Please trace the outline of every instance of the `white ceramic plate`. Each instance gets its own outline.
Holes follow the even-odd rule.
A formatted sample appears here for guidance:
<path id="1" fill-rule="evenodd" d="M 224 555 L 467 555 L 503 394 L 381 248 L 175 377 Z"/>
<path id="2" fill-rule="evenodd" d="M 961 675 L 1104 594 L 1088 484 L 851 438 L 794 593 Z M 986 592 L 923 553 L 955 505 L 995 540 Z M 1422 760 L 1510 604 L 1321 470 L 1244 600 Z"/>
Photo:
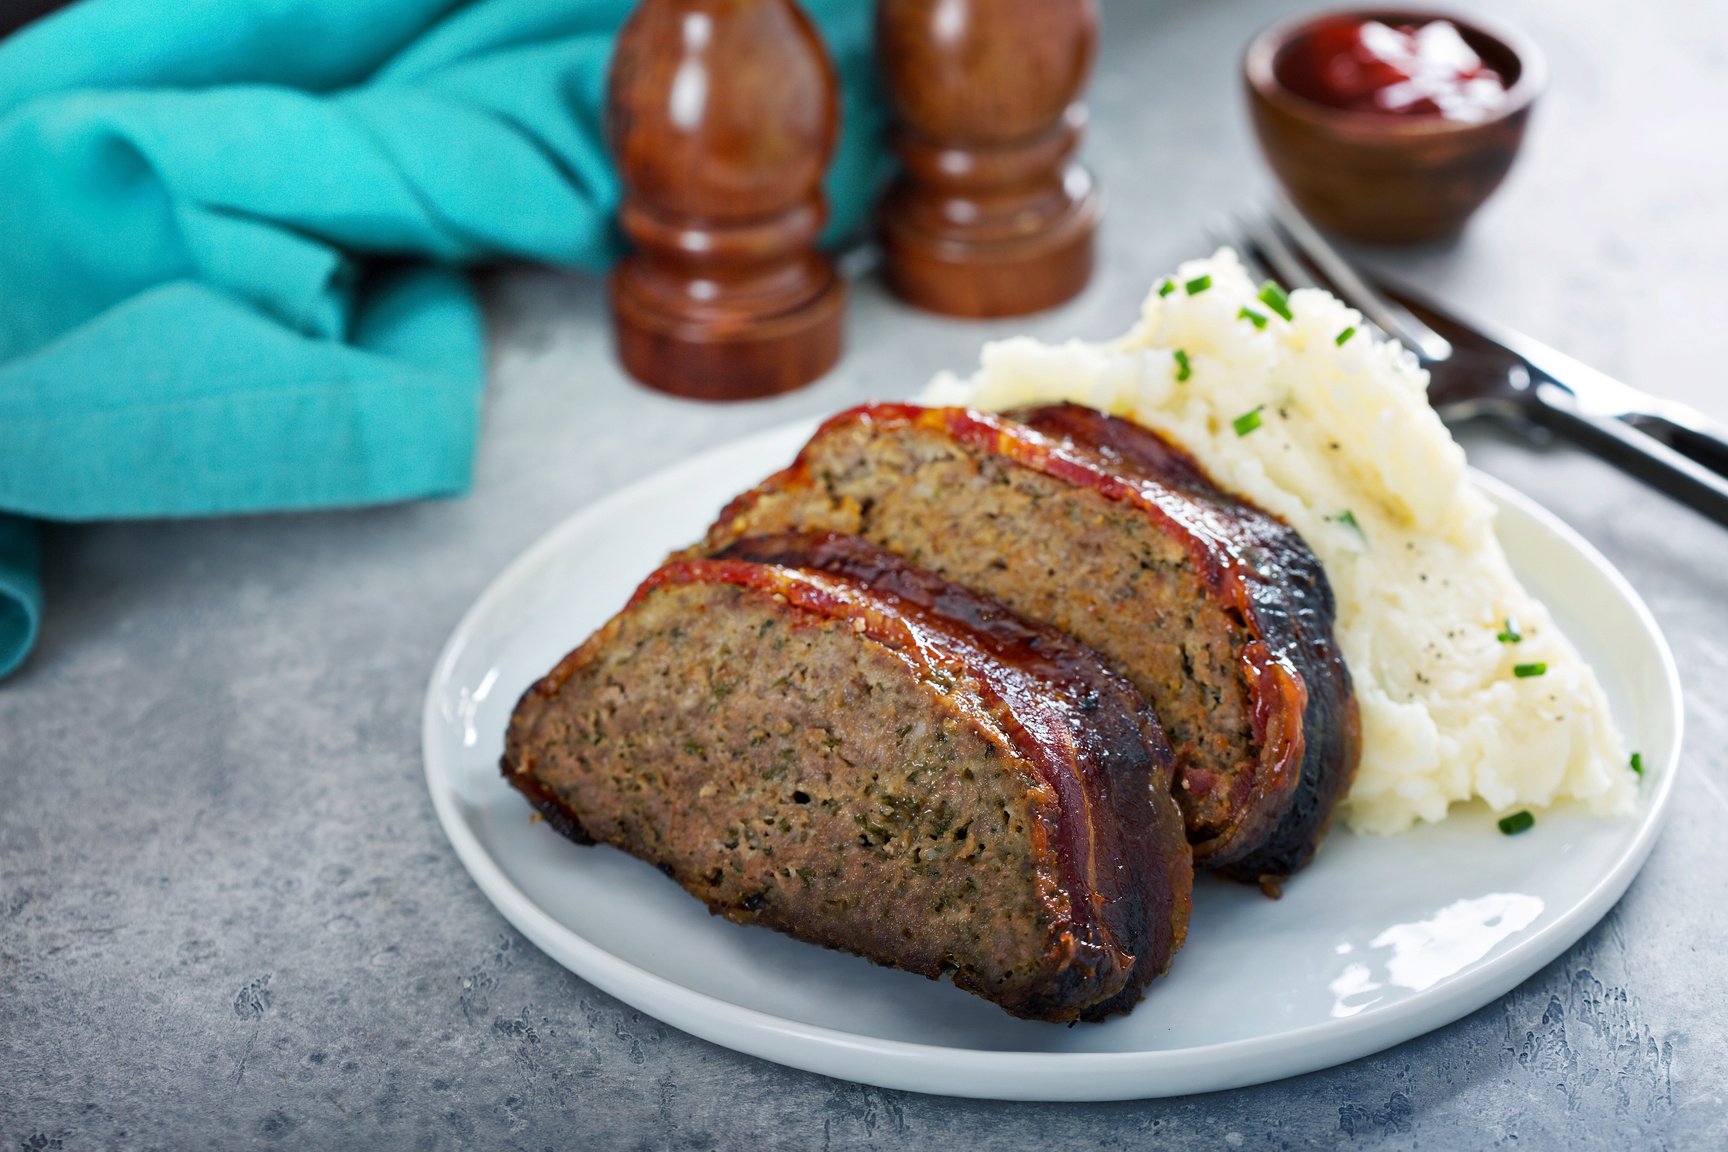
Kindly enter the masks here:
<path id="1" fill-rule="evenodd" d="M 1089 1100 L 1179 1095 L 1273 1080 L 1355 1059 L 1451 1022 L 1504 994 L 1574 943 L 1619 899 L 1650 850 L 1673 786 L 1681 736 L 1681 693 L 1670 653 L 1650 614 L 1618 573 L 1584 541 L 1531 501 L 1484 476 L 1476 479 L 1500 506 L 1500 537 L 1521 580 L 1547 604 L 1602 677 L 1617 721 L 1648 767 L 1638 816 L 1608 821 L 1569 811 L 1547 812 L 1529 834 L 1501 837 L 1485 812 L 1467 812 L 1398 838 L 1368 838 L 1335 830 L 1314 865 L 1274 903 L 1250 888 L 1201 879 L 1186 948 L 1132 1016 L 1075 1028 L 1015 1020 L 988 1003 L 950 987 L 715 917 L 652 868 L 609 848 L 581 848 L 529 819 L 529 807 L 498 776 L 505 721 L 521 691 L 620 607 L 667 551 L 698 537 L 726 498 L 787 462 L 814 427 L 802 423 L 726 446 L 619 493 L 567 521 L 524 554 L 476 602 L 447 644 L 428 686 L 423 735 L 428 782 L 438 815 L 461 860 L 503 915 L 541 949 L 598 987 L 669 1024 L 741 1052 L 846 1079 L 923 1092 L 991 1098 Z"/>

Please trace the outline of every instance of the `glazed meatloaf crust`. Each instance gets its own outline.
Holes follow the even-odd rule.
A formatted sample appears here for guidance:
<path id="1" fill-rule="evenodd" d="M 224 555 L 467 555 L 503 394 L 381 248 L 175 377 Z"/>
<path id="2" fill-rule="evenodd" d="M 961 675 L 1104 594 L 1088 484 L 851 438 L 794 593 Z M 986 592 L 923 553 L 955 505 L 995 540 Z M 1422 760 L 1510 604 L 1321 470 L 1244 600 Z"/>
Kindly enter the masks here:
<path id="1" fill-rule="evenodd" d="M 887 404 L 858 408 L 828 420 L 789 468 L 732 502 L 696 552 L 713 553 L 746 536 L 798 529 L 858 534 L 938 574 L 999 600 L 1021 616 L 1057 627 L 1097 650 L 1150 698 L 1177 754 L 1180 802 L 1197 863 L 1270 888 L 1309 861 L 1354 773 L 1359 747 L 1358 719 L 1349 676 L 1333 639 L 1334 601 L 1320 564 L 1295 532 L 1277 519 L 1218 489 L 1185 453 L 1139 425 L 1071 404 L 1027 410 L 1010 419 L 966 410 Z"/>
<path id="2" fill-rule="evenodd" d="M 604 841 L 655 864 L 717 913 L 934 978 L 942 974 L 1019 1016 L 1060 1022 L 1128 1011 L 1182 943 L 1193 871 L 1179 812 L 1167 794 L 1174 762 L 1146 700 L 1087 648 L 854 538 L 785 536 L 737 542 L 722 556 L 668 562 L 645 581 L 627 607 L 524 695 L 509 724 L 502 772 L 556 827 L 579 842 Z"/>

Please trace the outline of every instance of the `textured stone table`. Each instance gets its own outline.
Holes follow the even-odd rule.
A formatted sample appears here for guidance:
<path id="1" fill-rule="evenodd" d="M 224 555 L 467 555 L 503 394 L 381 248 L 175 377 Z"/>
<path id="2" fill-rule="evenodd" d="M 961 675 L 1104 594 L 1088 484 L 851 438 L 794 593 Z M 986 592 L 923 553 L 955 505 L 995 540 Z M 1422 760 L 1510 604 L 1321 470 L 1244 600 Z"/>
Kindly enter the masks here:
<path id="1" fill-rule="evenodd" d="M 650 396 L 622 380 L 607 351 L 600 287 L 586 279 L 518 270 L 489 282 L 494 353 L 476 490 L 467 500 L 355 513 L 55 530 L 48 535 L 49 618 L 40 651 L 0 693 L 0 1148 L 456 1147 L 661 1149 L 1279 1147 L 1728 1148 L 1728 709 L 1728 535 L 1585 458 L 1467 431 L 1470 457 L 1558 511 L 1623 569 L 1669 633 L 1689 692 L 1686 749 L 1672 822 L 1627 898 L 1582 943 L 1503 1000 L 1429 1036 L 1353 1064 L 1278 1084 L 1190 1099 L 1079 1106 L 961 1102 L 864 1088 L 759 1062 L 680 1034 L 588 987 L 517 937 L 473 886 L 442 837 L 422 783 L 418 717 L 427 671 L 456 618 L 506 562 L 571 512 L 651 471 L 740 433 L 914 388 L 936 369 L 972 365 L 980 342 L 1011 326 L 954 324 L 906 311 L 867 280 L 855 286 L 847 359 L 819 386 L 776 402 L 713 409 Z M 1521 167 L 1462 243 L 1390 260 L 1409 275 L 1632 381 L 1728 416 L 1728 153 L 1719 144 L 1728 91 L 1728 21 L 1697 7 L 1520 0 L 1503 8 L 1548 48 L 1555 80 Z M 1234 78 L 1239 46 L 1283 4 L 1125 1 L 1110 6 L 1089 153 L 1110 196 L 1106 260 L 1083 299 L 1025 326 L 1042 337 L 1103 336 L 1124 328 L 1151 280 L 1200 248 L 1203 215 L 1262 187 Z"/>

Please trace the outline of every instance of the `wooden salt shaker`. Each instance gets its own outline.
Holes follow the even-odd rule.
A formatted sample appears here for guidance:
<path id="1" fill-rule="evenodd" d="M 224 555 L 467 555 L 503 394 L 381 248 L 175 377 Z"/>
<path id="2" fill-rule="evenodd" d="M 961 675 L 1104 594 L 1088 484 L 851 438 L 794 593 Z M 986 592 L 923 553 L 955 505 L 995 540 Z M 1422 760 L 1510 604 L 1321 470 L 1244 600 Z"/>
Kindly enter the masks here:
<path id="1" fill-rule="evenodd" d="M 902 299 L 931 311 L 972 318 L 1022 315 L 1055 306 L 1077 294 L 1089 280 L 1101 204 L 1088 172 L 1073 160 L 1087 116 L 1079 98 L 1095 54 L 1098 23 L 1095 0 L 880 0 L 877 18 L 878 63 L 895 117 L 893 143 L 905 170 L 882 204 L 880 228 L 888 284 Z"/>
<path id="2" fill-rule="evenodd" d="M 633 247 L 611 279 L 617 348 L 625 368 L 645 385 L 678 395 L 711 400 L 745 399 L 789 391 L 815 380 L 834 364 L 840 353 L 844 289 L 830 261 L 813 247 L 827 212 L 820 185 L 838 133 L 837 77 L 814 28 L 791 0 L 643 0 L 620 33 L 609 78 L 608 130 L 625 189 L 619 224 Z"/>

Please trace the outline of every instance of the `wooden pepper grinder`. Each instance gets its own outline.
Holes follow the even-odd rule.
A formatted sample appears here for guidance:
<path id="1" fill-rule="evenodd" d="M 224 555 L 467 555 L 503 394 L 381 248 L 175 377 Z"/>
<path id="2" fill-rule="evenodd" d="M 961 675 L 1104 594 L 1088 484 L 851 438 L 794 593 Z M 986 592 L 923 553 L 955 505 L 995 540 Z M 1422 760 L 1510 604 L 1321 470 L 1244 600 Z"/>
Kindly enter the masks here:
<path id="1" fill-rule="evenodd" d="M 902 299 L 932 311 L 973 318 L 1022 315 L 1055 306 L 1078 293 L 1090 277 L 1101 205 L 1088 172 L 1073 160 L 1086 120 L 1079 98 L 1095 54 L 1098 24 L 1095 0 L 880 0 L 877 18 L 878 63 L 895 117 L 892 141 L 905 170 L 882 204 L 880 227 L 887 283 Z"/>
<path id="2" fill-rule="evenodd" d="M 838 133 L 837 78 L 814 28 L 791 0 L 643 0 L 620 33 L 609 79 L 607 126 L 625 190 L 619 225 L 634 248 L 613 273 L 611 288 L 618 353 L 627 371 L 654 389 L 711 401 L 756 397 L 794 390 L 819 377 L 835 363 L 840 352 L 844 290 L 831 262 L 813 247 L 827 212 L 820 185 Z"/>

